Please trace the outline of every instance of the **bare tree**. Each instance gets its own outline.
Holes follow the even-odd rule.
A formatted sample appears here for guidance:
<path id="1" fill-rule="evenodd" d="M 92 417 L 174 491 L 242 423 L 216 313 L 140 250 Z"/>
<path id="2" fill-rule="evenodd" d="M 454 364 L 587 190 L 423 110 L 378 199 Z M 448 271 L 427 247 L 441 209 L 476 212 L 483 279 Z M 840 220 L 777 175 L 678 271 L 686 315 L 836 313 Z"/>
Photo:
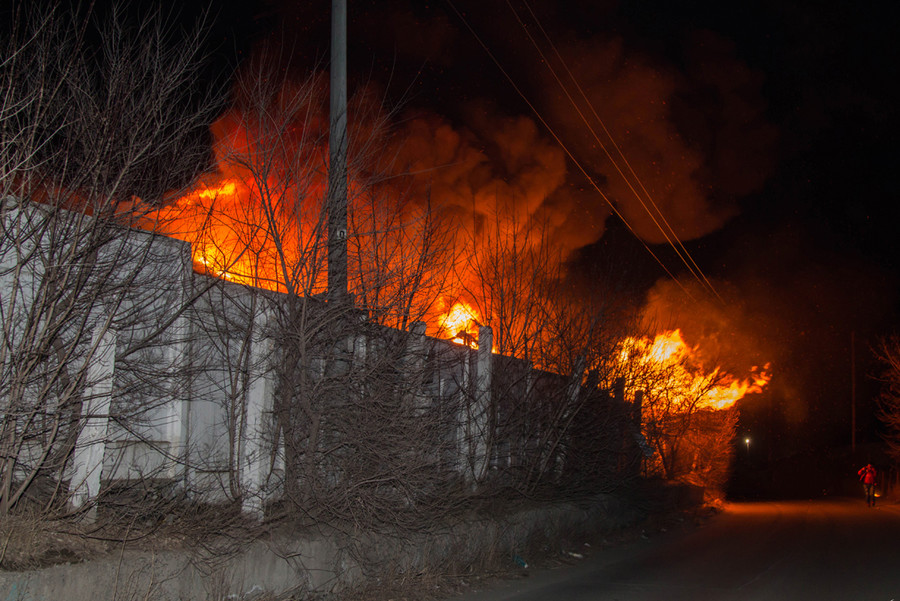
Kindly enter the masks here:
<path id="1" fill-rule="evenodd" d="M 708 373 L 692 363 L 679 338 L 675 342 L 665 338 L 630 337 L 625 340 L 618 351 L 617 377 L 622 378 L 626 389 L 640 398 L 641 431 L 654 455 L 646 464 L 645 471 L 650 475 L 683 481 L 720 490 L 724 486 L 733 455 L 732 443 L 738 415 L 734 409 L 719 409 L 716 405 L 716 392 L 726 378 L 718 369 Z"/>
<path id="2" fill-rule="evenodd" d="M 549 336 L 548 325 L 554 302 L 561 296 L 552 292 L 562 279 L 562 258 L 551 243 L 546 224 L 527 220 L 521 216 L 514 206 L 506 206 L 496 211 L 482 233 L 467 240 L 468 260 L 462 264 L 466 274 L 462 279 L 473 282 L 466 292 L 476 300 L 477 308 L 494 330 L 495 336 L 494 344 L 499 353 L 539 364 L 543 362 L 541 351 Z"/>
<path id="3" fill-rule="evenodd" d="M 499 489 L 515 490 L 528 495 L 552 491 L 556 496 L 608 491 L 622 484 L 631 472 L 623 467 L 634 462 L 629 449 L 622 443 L 628 415 L 621 399 L 614 399 L 608 375 L 610 357 L 625 325 L 609 308 L 618 300 L 611 297 L 583 297 L 572 290 L 564 261 L 552 239 L 548 223 L 532 218 L 522 218 L 513 205 L 500 209 L 468 244 L 469 254 L 463 268 L 470 286 L 463 294 L 475 301 L 484 322 L 494 330 L 496 376 L 492 384 L 491 405 L 486 408 L 489 452 Z M 487 482 L 482 482 L 482 491 L 492 488 Z M 470 407 L 478 405 L 474 397 L 469 400 Z"/>
<path id="4" fill-rule="evenodd" d="M 386 143 L 388 117 L 366 93 L 351 103 L 349 278 L 352 302 L 330 302 L 326 296 L 327 229 L 325 225 L 324 184 L 326 178 L 323 80 L 318 74 L 299 80 L 272 69 L 283 57 L 262 54 L 246 64 L 238 77 L 231 110 L 217 123 L 217 171 L 209 176 L 211 191 L 233 183 L 229 191 L 193 205 L 198 214 L 211 213 L 222 225 L 199 231 L 193 242 L 195 257 L 211 274 L 247 286 L 206 320 L 221 348 L 212 351 L 237 373 L 266 370 L 273 381 L 272 427 L 269 432 L 270 472 L 282 472 L 272 484 L 290 515 L 369 526 L 401 523 L 438 498 L 436 483 L 447 475 L 439 467 L 448 454 L 435 450 L 442 435 L 435 419 L 454 420 L 457 413 L 424 401 L 435 363 L 448 360 L 429 347 L 419 322 L 428 312 L 445 281 L 449 236 L 438 211 L 405 195 L 401 177 L 388 177 L 383 169 L 390 159 L 376 151 Z M 247 377 L 222 379 L 231 446 L 240 445 Z M 229 452 L 229 496 L 250 494 L 240 479 L 239 452 Z M 249 366 L 249 348 L 260 335 L 272 342 L 266 365 Z"/>
<path id="5" fill-rule="evenodd" d="M 882 389 L 878 399 L 879 417 L 886 429 L 884 437 L 890 455 L 896 461 L 900 461 L 900 338 L 894 336 L 882 339 L 877 355 L 885 368 L 881 377 Z"/>
<path id="6" fill-rule="evenodd" d="M 735 412 L 714 412 L 711 401 L 724 376 L 718 371 L 707 374 L 684 355 L 670 361 L 655 359 L 651 341 L 632 335 L 637 316 L 616 286 L 616 274 L 608 274 L 604 295 L 586 296 L 567 290 L 562 258 L 553 253 L 546 227 L 537 221 L 519 222 L 511 208 L 469 244 L 473 251 L 468 267 L 475 275 L 476 289 L 467 292 L 477 300 L 485 321 L 499 333 L 495 344 L 500 351 L 534 363 L 542 372 L 505 367 L 494 384 L 496 400 L 488 412 L 491 450 L 508 469 L 518 462 L 518 486 L 531 493 L 551 483 L 556 491 L 565 490 L 561 477 L 570 491 L 584 490 L 588 483 L 596 490 L 618 486 L 636 475 L 635 466 L 640 445 L 655 452 L 647 472 L 666 477 L 721 487 L 730 464 Z"/>
<path id="7" fill-rule="evenodd" d="M 682 446 L 681 455 L 680 480 L 706 489 L 708 497 L 722 499 L 725 493 L 725 488 L 731 473 L 731 467 L 735 452 L 734 442 L 739 414 L 735 407 L 717 410 L 701 410 L 695 414 L 691 430 L 686 433 Z"/>
<path id="8" fill-rule="evenodd" d="M 155 203 L 164 191 L 182 186 L 206 158 L 201 136 L 217 105 L 213 92 L 196 86 L 204 60 L 204 23 L 185 33 L 161 12 L 136 19 L 115 10 L 103 20 L 88 12 L 68 12 L 48 4 L 19 2 L 10 9 L 12 19 L 0 44 L 0 203 L 0 277 L 4 290 L 0 310 L 0 515 L 10 512 L 29 494 L 47 509 L 66 499 L 77 439 L 87 430 L 96 443 L 118 440 L 121 447 L 145 438 L 166 419 L 163 400 L 172 396 L 181 333 L 172 327 L 186 302 L 182 281 L 160 278 L 161 272 L 183 269 L 186 258 L 170 241 L 154 234 Z M 106 365 L 112 362 L 124 367 L 113 376 Z"/>

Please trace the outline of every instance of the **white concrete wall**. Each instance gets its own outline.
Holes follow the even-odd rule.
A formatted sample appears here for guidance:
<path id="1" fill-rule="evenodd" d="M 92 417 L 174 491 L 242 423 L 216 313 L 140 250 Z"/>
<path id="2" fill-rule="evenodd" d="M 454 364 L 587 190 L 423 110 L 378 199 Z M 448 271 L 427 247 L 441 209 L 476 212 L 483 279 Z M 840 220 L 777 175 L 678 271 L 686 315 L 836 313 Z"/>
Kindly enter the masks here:
<path id="1" fill-rule="evenodd" d="M 105 323 L 116 333 L 114 369 L 108 394 L 109 413 L 128 424 L 121 428 L 117 419 L 108 420 L 102 457 L 101 482 L 150 477 L 178 483 L 194 498 L 214 502 L 242 498 L 246 510 L 259 515 L 265 502 L 278 493 L 277 475 L 271 472 L 272 404 L 275 385 L 272 367 L 279 350 L 277 340 L 268 339 L 258 295 L 272 294 L 193 273 L 188 243 L 132 231 L 122 247 L 110 246 L 106 252 L 122 252 L 128 258 L 110 278 L 133 278 L 133 288 L 113 305 L 99 298 L 91 319 Z M 489 420 L 493 363 L 490 328 L 482 328 L 479 351 L 424 336 L 420 325 L 412 349 L 430 349 L 432 373 L 414 385 L 417 406 L 444 405 L 457 416 L 446 432 L 446 439 L 435 443 L 439 453 L 447 453 L 447 468 L 460 470 L 472 483 L 483 479 L 489 467 L 494 424 Z M 36 269 L 16 293 L 26 307 L 33 297 L 32 284 L 41 273 Z M 76 485 L 81 505 L 97 493 L 96 485 Z M 356 340 L 356 360 L 363 361 L 374 341 Z M 162 323 L 166 325 L 164 333 L 154 336 L 152 343 L 134 352 Z M 11 267 L 11 255 L 0 252 L 0 266 Z M 86 429 L 80 441 L 83 449 L 96 429 Z M 11 271 L 0 272 L 0 287 L 9 281 Z M 196 301 L 185 311 L 174 314 L 197 296 Z M 421 356 L 409 359 L 421 367 Z M 4 307 L 11 296 L 4 294 Z"/>
<path id="2" fill-rule="evenodd" d="M 77 436 L 74 461 L 69 463 L 63 474 L 70 482 L 73 504 L 80 506 L 96 495 L 100 481 L 136 476 L 177 477 L 183 423 L 180 397 L 187 323 L 181 317 L 158 334 L 161 326 L 184 301 L 184 285 L 190 275 L 190 248 L 184 242 L 108 225 L 94 232 L 96 223 L 87 215 L 66 211 L 50 211 L 44 205 L 20 203 L 7 197 L 2 201 L 3 234 L 0 244 L 0 307 L 5 335 L 0 353 L 0 416 L 10 424 L 20 415 L 36 410 L 39 421 L 29 422 L 29 433 L 36 434 L 21 450 L 16 477 L 26 477 L 36 465 L 58 455 L 57 447 Z M 63 275 L 50 280 L 51 269 Z M 80 414 L 86 418 L 73 422 Z"/>

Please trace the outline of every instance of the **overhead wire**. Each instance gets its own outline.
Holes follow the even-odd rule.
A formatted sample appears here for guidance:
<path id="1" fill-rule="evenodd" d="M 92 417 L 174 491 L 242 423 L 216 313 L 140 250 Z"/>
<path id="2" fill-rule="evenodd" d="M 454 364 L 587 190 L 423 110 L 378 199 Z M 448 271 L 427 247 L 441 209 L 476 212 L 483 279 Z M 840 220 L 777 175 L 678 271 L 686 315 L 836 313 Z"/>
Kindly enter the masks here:
<path id="1" fill-rule="evenodd" d="M 725 303 L 715 287 L 680 239 L 621 149 L 568 65 L 527 0 L 521 0 L 543 36 L 591 112 L 597 122 L 646 198 L 646 202 L 616 161 L 594 129 L 528 29 L 511 2 L 507 0 L 507 5 L 550 71 L 569 101 L 617 171 L 665 239 L 698 282 L 709 289 L 720 301 Z M 647 201 L 652 206 L 657 215 L 646 205 Z M 661 220 L 665 228 L 660 225 Z"/>
<path id="2" fill-rule="evenodd" d="M 512 87 L 571 160 L 605 202 L 609 205 L 613 212 L 622 222 L 666 273 L 682 290 L 689 297 L 693 300 L 697 300 L 678 278 L 671 271 L 659 257 L 637 233 L 619 209 L 603 191 L 586 169 L 553 128 L 545 119 L 537 107 L 533 104 L 487 45 L 456 6 L 452 0 L 447 0 L 448 4 L 508 81 Z"/>

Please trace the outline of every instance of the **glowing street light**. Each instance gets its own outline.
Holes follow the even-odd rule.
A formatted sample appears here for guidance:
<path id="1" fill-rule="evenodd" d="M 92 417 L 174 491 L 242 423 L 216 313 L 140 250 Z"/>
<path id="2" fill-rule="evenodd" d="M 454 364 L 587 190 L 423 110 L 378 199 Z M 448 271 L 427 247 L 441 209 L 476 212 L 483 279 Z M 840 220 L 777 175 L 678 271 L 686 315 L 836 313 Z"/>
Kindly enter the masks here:
<path id="1" fill-rule="evenodd" d="M 750 445 L 751 441 L 750 437 L 746 437 L 744 440 L 744 442 L 746 446 L 748 455 L 749 455 L 750 451 Z"/>

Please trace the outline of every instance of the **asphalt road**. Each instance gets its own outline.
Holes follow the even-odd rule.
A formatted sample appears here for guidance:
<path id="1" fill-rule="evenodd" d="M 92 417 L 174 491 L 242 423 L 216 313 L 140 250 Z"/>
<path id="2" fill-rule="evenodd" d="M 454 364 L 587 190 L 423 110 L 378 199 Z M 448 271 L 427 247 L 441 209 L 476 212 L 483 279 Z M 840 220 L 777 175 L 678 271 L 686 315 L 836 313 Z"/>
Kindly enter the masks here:
<path id="1" fill-rule="evenodd" d="M 870 510 L 861 499 L 733 504 L 702 527 L 687 533 L 669 532 L 620 547 L 602 549 L 575 566 L 532 574 L 529 578 L 498 584 L 482 592 L 456 597 L 453 601 L 596 601 L 683 600 L 900 601 L 900 506 L 883 504 Z"/>

